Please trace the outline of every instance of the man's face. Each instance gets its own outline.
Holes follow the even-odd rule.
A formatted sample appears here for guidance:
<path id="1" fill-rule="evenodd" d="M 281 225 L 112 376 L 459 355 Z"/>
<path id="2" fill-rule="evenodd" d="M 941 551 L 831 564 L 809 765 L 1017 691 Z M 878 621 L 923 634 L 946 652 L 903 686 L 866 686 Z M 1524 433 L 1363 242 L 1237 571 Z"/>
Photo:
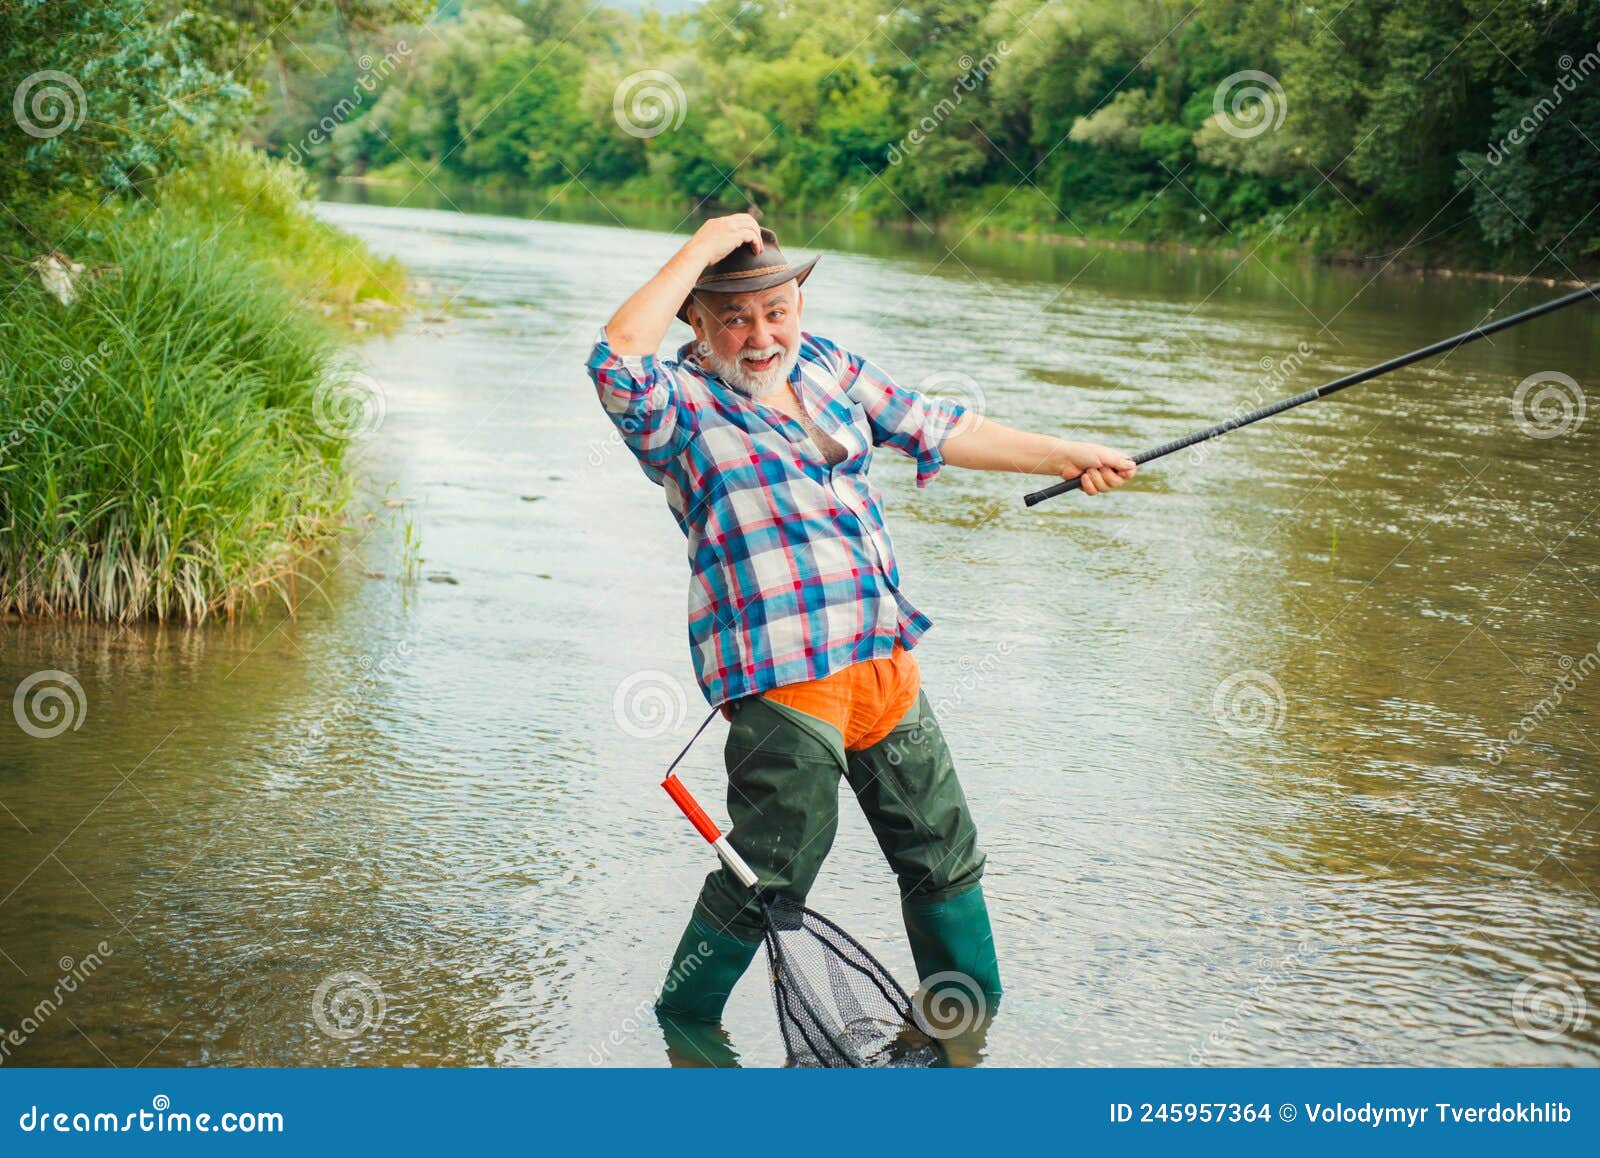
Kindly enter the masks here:
<path id="1" fill-rule="evenodd" d="M 688 314 L 697 337 L 711 349 L 707 359 L 715 371 L 734 388 L 751 395 L 765 395 L 783 387 L 799 356 L 801 299 L 797 282 L 791 281 L 769 289 L 743 294 L 705 294 L 697 297 Z"/>

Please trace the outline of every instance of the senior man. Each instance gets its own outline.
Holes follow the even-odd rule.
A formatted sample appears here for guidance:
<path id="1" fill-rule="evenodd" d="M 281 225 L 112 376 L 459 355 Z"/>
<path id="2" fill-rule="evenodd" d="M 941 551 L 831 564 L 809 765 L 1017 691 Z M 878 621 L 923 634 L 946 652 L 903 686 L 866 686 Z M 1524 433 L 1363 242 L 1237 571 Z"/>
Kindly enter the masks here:
<path id="1" fill-rule="evenodd" d="M 605 410 L 650 479 L 660 485 L 689 545 L 688 631 L 698 681 L 708 701 L 732 722 L 725 747 L 731 844 L 759 875 L 761 888 L 804 901 L 836 834 L 840 776 L 850 784 L 899 883 L 906 931 L 920 980 L 958 981 L 995 999 L 1002 990 L 980 877 L 985 866 L 970 813 L 911 651 L 931 623 L 903 594 L 877 488 L 867 475 L 874 446 L 888 446 L 917 460 L 917 486 L 926 487 L 943 465 L 1079 478 L 1088 496 L 1114 489 L 1136 473 L 1129 456 L 1102 446 L 1020 431 L 899 385 L 873 363 L 801 328 L 802 285 L 818 259 L 791 265 L 773 234 L 745 213 L 710 220 L 604 325 L 587 365 Z M 723 868 L 708 875 L 658 1001 L 658 1010 L 713 1023 L 761 942 L 763 923 L 750 891 Z M 668 360 L 655 355 L 675 316 L 692 326 L 696 338 Z"/>

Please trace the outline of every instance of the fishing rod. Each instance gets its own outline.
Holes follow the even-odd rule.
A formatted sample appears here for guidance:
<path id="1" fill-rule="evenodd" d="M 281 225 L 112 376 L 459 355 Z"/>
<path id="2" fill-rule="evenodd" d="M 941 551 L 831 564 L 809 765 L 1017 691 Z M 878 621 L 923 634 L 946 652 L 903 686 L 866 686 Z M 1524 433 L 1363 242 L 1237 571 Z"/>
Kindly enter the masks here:
<path id="1" fill-rule="evenodd" d="M 1593 285 L 1442 340 L 1359 371 L 1346 375 L 1304 392 L 1278 401 L 1133 456 L 1134 462 L 1140 465 L 1320 398 L 1438 354 L 1445 353 L 1492 334 L 1585 300 L 1600 300 L 1600 285 Z M 1024 501 L 1029 508 L 1055 496 L 1080 488 L 1082 478 L 1073 478 L 1027 494 Z"/>

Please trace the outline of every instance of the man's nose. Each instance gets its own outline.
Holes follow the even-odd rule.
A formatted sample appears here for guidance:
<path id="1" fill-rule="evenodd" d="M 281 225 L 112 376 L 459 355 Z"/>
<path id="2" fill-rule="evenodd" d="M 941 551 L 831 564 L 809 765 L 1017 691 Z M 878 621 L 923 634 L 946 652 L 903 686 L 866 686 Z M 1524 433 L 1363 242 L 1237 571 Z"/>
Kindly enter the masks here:
<path id="1" fill-rule="evenodd" d="M 746 344 L 753 349 L 763 349 L 771 344 L 771 331 L 764 319 L 758 319 L 752 324 L 751 332 Z"/>

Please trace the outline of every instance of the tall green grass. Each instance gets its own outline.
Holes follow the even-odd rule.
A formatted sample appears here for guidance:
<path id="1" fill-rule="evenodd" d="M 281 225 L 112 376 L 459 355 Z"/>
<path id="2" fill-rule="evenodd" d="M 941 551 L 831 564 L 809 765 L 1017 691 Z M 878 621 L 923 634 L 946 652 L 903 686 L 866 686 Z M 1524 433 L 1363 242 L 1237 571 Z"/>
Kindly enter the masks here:
<path id="1" fill-rule="evenodd" d="M 215 237 L 223 249 L 264 262 L 275 278 L 315 305 L 322 313 L 342 322 L 360 321 L 381 330 L 389 327 L 406 301 L 404 270 L 395 260 L 376 257 L 360 240 L 317 219 L 309 209 L 314 190 L 301 170 L 240 144 L 216 148 L 203 165 L 176 173 L 164 181 L 154 197 L 162 213 Z"/>
<path id="2" fill-rule="evenodd" d="M 81 616 L 124 621 L 147 617 L 195 622 L 214 614 L 232 615 L 269 597 L 292 603 L 293 577 L 315 549 L 337 532 L 350 490 L 347 471 L 350 358 L 340 353 L 340 334 L 317 311 L 359 301 L 363 284 L 381 293 L 404 293 L 397 271 L 384 278 L 338 254 L 345 241 L 305 211 L 290 180 L 240 201 L 241 190 L 196 174 L 161 191 L 155 203 L 121 212 L 87 259 L 103 272 L 79 280 L 80 300 L 63 307 L 25 267 L 7 267 L 0 333 L 0 614 Z M 265 163 L 234 157 L 222 170 L 271 182 Z"/>

